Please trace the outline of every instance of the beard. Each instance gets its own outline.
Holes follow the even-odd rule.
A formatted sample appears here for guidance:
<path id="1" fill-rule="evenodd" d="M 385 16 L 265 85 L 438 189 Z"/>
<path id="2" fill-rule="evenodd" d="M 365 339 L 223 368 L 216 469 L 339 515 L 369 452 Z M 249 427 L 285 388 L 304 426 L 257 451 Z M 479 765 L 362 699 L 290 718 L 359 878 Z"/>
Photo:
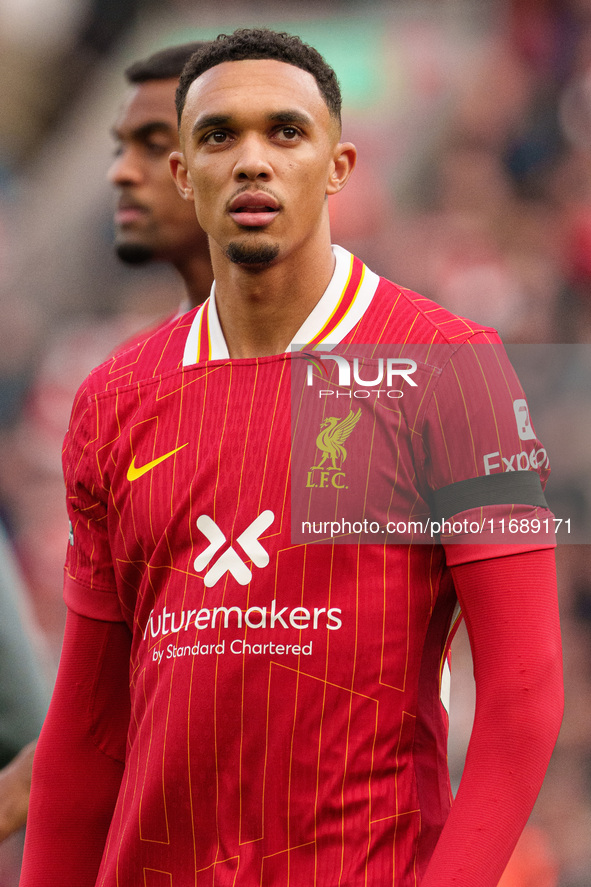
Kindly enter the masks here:
<path id="1" fill-rule="evenodd" d="M 268 266 L 278 257 L 280 249 L 279 244 L 255 245 L 251 245 L 233 242 L 229 244 L 226 250 L 226 255 L 232 263 L 253 267 L 264 268 Z"/>
<path id="2" fill-rule="evenodd" d="M 120 260 L 127 264 L 134 265 L 146 264 L 154 259 L 154 250 L 147 246 L 136 243 L 127 243 L 124 242 L 116 244 L 115 249 L 116 254 Z"/>

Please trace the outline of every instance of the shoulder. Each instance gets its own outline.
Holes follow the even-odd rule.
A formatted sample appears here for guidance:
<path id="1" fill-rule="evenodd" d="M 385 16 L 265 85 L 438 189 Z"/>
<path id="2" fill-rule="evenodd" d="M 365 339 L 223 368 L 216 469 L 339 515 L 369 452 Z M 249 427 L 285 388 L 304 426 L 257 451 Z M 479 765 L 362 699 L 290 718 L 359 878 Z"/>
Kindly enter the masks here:
<path id="1" fill-rule="evenodd" d="M 179 318 L 180 313 L 178 311 L 150 324 L 135 332 L 120 343 L 110 352 L 109 358 L 128 350 L 140 344 L 162 329 L 168 326 Z"/>
<path id="2" fill-rule="evenodd" d="M 356 337 L 362 334 L 365 341 L 380 342 L 402 342 L 426 344 L 439 344 L 458 345 L 468 341 L 499 344 L 500 338 L 495 329 L 455 314 L 430 299 L 381 276 L 370 309 L 366 314 L 358 328 Z M 372 331 L 374 336 L 367 337 Z"/>
<path id="3" fill-rule="evenodd" d="M 170 318 L 153 330 L 145 332 L 122 346 L 105 361 L 92 370 L 85 380 L 79 391 L 79 396 L 84 393 L 87 397 L 120 391 L 122 388 L 147 384 L 179 369 L 182 365 L 183 353 L 188 332 L 198 308 L 184 314 Z"/>
<path id="4" fill-rule="evenodd" d="M 117 439 L 126 423 L 151 395 L 157 396 L 157 386 L 166 378 L 172 376 L 181 369 L 186 338 L 197 308 L 162 324 L 152 332 L 121 348 L 90 372 L 79 387 L 74 399 L 63 447 L 64 464 L 69 463 L 75 465 L 85 452 L 91 452 L 99 445 L 99 441 L 112 441 Z"/>

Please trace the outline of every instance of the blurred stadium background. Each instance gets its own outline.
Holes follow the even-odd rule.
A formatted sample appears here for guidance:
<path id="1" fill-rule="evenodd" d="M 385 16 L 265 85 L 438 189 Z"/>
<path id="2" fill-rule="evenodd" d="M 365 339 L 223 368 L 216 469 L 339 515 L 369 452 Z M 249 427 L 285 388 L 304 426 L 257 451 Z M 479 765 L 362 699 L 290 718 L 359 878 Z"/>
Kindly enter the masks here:
<path id="1" fill-rule="evenodd" d="M 128 335 L 172 311 L 180 299 L 180 283 L 167 268 L 128 269 L 112 255 L 112 193 L 104 177 L 113 152 L 109 132 L 125 88 L 123 72 L 128 63 L 172 43 L 211 37 L 239 26 L 261 25 L 294 31 L 320 49 L 335 68 L 343 85 L 345 137 L 356 143 L 362 156 L 352 181 L 332 205 L 334 240 L 362 256 L 373 269 L 463 314 L 497 327 L 507 343 L 585 345 L 591 342 L 591 0 L 305 0 L 263 3 L 241 0 L 0 0 L 0 511 L 26 579 L 31 628 L 45 650 L 50 679 L 57 662 L 64 616 L 60 590 L 67 529 L 59 455 L 74 392 L 88 371 Z M 563 729 L 542 793 L 503 887 L 590 887 L 591 871 L 591 547 L 562 544 L 558 554 L 568 704 Z M 587 527 L 591 502 L 589 381 L 591 351 L 581 346 L 563 384 L 537 383 L 548 409 L 539 432 L 551 453 L 562 454 L 561 514 Z M 459 781 L 473 707 L 473 688 L 467 639 L 461 632 L 454 645 L 450 763 L 454 786 Z M 0 887 L 14 885 L 15 871 L 0 859 Z"/>

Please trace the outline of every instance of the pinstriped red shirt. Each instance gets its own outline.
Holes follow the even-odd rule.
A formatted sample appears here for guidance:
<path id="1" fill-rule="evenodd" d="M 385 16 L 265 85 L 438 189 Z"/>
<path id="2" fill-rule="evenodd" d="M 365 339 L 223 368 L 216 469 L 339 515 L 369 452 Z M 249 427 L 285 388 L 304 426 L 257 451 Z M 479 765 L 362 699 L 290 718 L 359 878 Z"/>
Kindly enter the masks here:
<path id="1" fill-rule="evenodd" d="M 336 269 L 328 290 L 294 338 L 314 360 L 291 354 L 231 361 L 212 298 L 95 370 L 78 392 L 63 453 L 72 532 L 66 567 L 65 597 L 69 607 L 91 618 L 128 622 L 133 634 L 130 680 L 132 707 L 125 770 L 97 885 L 144 884 L 153 887 L 288 885 L 411 887 L 423 872 L 451 805 L 446 760 L 446 713 L 440 702 L 441 672 L 457 605 L 448 564 L 505 553 L 456 531 L 453 541 L 439 536 L 418 543 L 324 538 L 322 544 L 293 536 L 292 485 L 301 482 L 310 501 L 320 502 L 322 470 L 335 503 L 367 446 L 367 417 L 393 447 L 386 482 L 408 506 L 396 519 L 431 515 L 434 494 L 466 481 L 509 474 L 516 467 L 546 479 L 547 460 L 522 407 L 523 394 L 493 331 L 454 316 L 422 297 L 378 277 L 338 246 Z M 415 347 L 415 368 L 401 398 L 375 403 L 326 395 L 292 451 L 292 364 L 303 366 L 302 384 L 313 394 L 319 382 L 338 390 L 337 361 L 324 383 L 322 354 L 352 355 L 355 343 Z M 460 508 L 463 517 L 539 519 L 548 511 L 526 502 L 478 501 L 478 486 Z M 321 433 L 322 422 L 346 420 L 353 413 L 340 443 Z M 391 516 L 387 503 L 376 520 Z"/>

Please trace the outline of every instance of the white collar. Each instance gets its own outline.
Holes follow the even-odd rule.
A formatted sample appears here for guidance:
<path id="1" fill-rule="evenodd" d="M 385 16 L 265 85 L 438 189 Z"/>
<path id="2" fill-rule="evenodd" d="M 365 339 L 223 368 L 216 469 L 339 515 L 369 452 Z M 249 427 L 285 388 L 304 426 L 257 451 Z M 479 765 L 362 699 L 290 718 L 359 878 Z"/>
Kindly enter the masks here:
<path id="1" fill-rule="evenodd" d="M 349 333 L 362 317 L 372 300 L 379 282 L 379 277 L 349 252 L 337 245 L 332 246 L 335 259 L 335 269 L 327 288 L 292 340 L 287 351 L 304 347 L 331 351 Z M 197 310 L 187 337 L 182 366 L 188 366 L 207 360 L 230 359 L 216 307 L 214 280 L 209 298 Z"/>

